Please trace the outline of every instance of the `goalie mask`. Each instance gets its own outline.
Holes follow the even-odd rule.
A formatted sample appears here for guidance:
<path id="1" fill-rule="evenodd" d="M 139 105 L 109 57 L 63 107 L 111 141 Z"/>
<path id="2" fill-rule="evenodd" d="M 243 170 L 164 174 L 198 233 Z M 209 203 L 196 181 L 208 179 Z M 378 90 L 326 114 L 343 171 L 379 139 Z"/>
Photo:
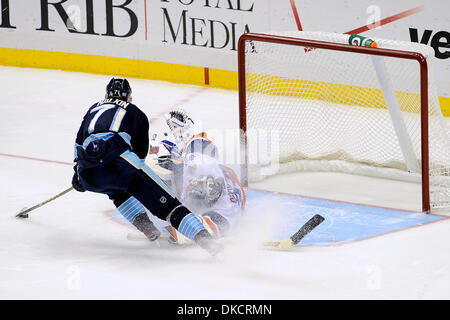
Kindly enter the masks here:
<path id="1" fill-rule="evenodd" d="M 223 191 L 224 187 L 224 183 L 223 178 L 215 179 L 210 175 L 206 175 L 191 179 L 186 188 L 186 196 L 188 200 L 192 200 L 198 202 L 207 206 L 212 206 L 220 197 Z"/>

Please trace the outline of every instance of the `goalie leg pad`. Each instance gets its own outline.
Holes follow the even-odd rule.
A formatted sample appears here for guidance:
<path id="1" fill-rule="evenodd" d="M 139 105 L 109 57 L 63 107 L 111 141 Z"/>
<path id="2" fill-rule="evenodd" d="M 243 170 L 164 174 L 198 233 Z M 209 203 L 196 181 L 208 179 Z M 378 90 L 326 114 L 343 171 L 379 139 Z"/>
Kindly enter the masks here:
<path id="1" fill-rule="evenodd" d="M 211 219 L 209 216 L 204 216 L 200 218 L 204 226 L 213 237 L 213 238 L 218 239 L 220 236 L 219 230 L 217 226 Z"/>
<path id="2" fill-rule="evenodd" d="M 218 238 L 222 236 L 224 236 L 229 232 L 231 228 L 230 223 L 225 217 L 218 213 L 214 211 L 209 211 L 205 213 L 204 212 L 203 217 L 204 219 L 211 228 L 213 232 L 209 231 Z"/>

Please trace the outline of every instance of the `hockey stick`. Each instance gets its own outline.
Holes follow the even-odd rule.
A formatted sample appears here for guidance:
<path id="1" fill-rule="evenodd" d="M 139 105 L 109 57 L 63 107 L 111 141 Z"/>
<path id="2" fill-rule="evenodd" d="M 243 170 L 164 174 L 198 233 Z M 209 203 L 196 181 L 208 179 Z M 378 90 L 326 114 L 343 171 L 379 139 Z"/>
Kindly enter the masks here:
<path id="1" fill-rule="evenodd" d="M 311 218 L 295 233 L 287 239 L 276 241 L 264 242 L 262 246 L 269 249 L 282 250 L 288 250 L 294 248 L 303 238 L 324 221 L 324 219 L 321 215 L 317 214 Z"/>
<path id="2" fill-rule="evenodd" d="M 46 200 L 38 204 L 37 204 L 30 208 L 25 208 L 21 210 L 17 215 L 16 213 L 16 217 L 21 218 L 28 218 L 28 214 L 29 212 L 42 206 L 49 202 L 54 200 L 67 193 L 73 189 L 73 187 L 71 187 Z"/>
<path id="3" fill-rule="evenodd" d="M 317 214 L 311 218 L 303 225 L 289 238 L 280 240 L 264 242 L 262 243 L 262 247 L 266 249 L 283 251 L 284 250 L 289 250 L 295 247 L 303 238 L 324 221 L 324 219 L 321 215 Z M 127 240 L 148 240 L 144 235 L 139 234 L 127 233 Z M 161 237 L 160 239 L 168 240 L 168 237 Z M 225 240 L 224 238 L 220 240 Z"/>

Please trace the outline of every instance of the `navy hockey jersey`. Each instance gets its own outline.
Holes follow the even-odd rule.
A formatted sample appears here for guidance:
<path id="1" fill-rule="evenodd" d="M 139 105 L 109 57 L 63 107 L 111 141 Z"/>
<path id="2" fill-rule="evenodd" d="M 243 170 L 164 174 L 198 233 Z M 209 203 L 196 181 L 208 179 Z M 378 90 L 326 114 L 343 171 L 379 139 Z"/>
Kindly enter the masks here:
<path id="1" fill-rule="evenodd" d="M 147 116 L 136 105 L 119 99 L 112 98 L 103 100 L 91 106 L 84 117 L 76 137 L 75 150 L 77 146 L 81 146 L 88 137 L 93 134 L 113 132 L 111 133 L 117 133 L 130 145 L 131 149 L 139 158 L 143 159 L 148 155 L 149 141 L 148 133 L 149 127 L 149 122 Z M 75 158 L 77 158 L 77 152 L 75 151 Z"/>

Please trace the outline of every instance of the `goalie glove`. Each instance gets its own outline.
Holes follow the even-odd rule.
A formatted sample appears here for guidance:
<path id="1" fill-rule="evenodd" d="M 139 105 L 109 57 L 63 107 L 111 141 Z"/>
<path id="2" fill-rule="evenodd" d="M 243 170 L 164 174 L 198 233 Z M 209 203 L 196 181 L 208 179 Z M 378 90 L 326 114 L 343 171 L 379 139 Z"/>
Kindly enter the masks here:
<path id="1" fill-rule="evenodd" d="M 192 121 L 187 115 L 187 113 L 182 109 L 177 109 L 170 111 L 166 116 L 167 120 L 170 120 L 170 124 L 168 121 L 168 124 L 171 129 L 174 127 L 183 127 L 187 125 L 188 119 Z"/>
<path id="2" fill-rule="evenodd" d="M 183 148 L 187 141 L 195 134 L 196 128 L 192 119 L 187 116 L 186 112 L 182 109 L 177 109 L 167 113 L 165 116 L 167 124 L 171 131 L 174 136 L 176 143 L 179 147 Z"/>

